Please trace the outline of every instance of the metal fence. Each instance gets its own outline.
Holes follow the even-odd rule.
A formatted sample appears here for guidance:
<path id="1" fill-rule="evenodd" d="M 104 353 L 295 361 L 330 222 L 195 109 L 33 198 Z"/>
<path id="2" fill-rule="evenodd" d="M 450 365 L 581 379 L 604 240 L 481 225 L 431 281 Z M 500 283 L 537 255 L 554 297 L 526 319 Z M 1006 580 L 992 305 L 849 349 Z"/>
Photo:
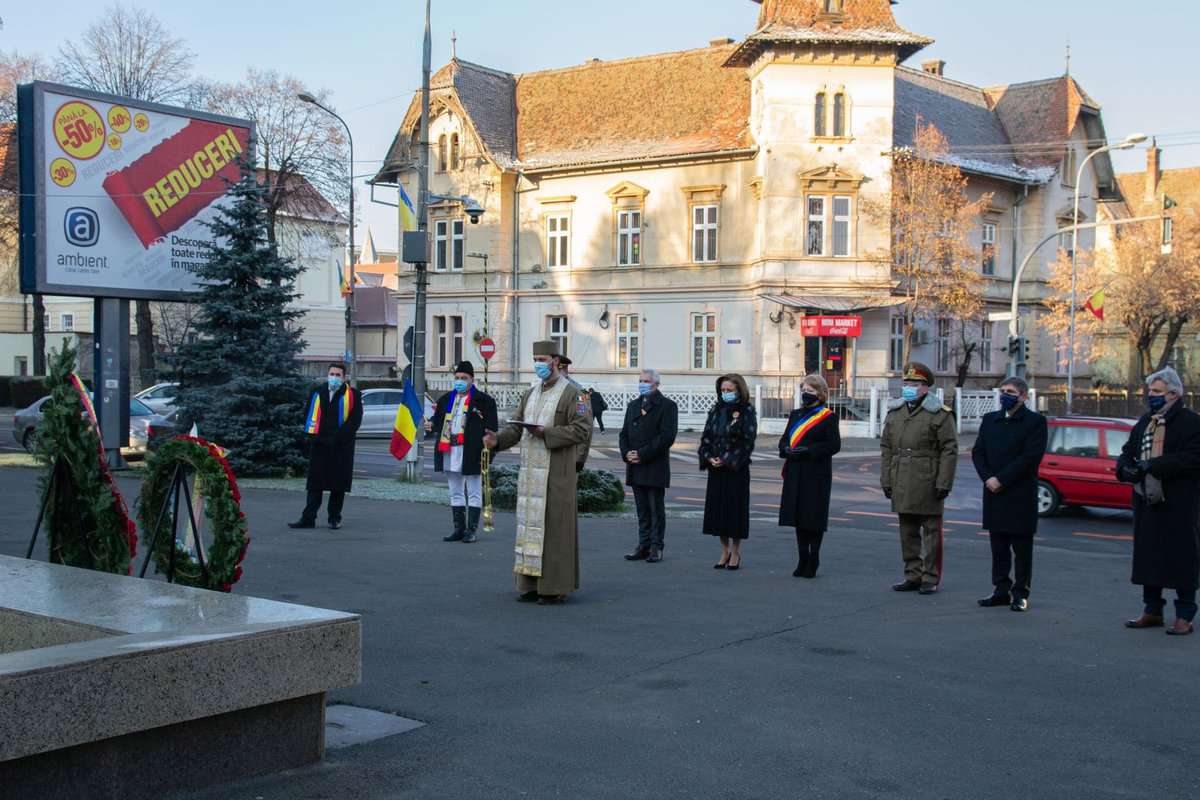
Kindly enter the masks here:
<path id="1" fill-rule="evenodd" d="M 1078 416 L 1116 417 L 1136 419 L 1147 411 L 1144 392 L 1124 390 L 1096 390 L 1083 392 L 1074 392 L 1072 404 L 1072 414 Z M 1047 415 L 1061 416 L 1066 414 L 1066 391 L 1040 393 L 1038 409 Z M 1187 389 L 1182 399 L 1189 407 L 1196 408 L 1200 398 L 1200 389 Z"/>

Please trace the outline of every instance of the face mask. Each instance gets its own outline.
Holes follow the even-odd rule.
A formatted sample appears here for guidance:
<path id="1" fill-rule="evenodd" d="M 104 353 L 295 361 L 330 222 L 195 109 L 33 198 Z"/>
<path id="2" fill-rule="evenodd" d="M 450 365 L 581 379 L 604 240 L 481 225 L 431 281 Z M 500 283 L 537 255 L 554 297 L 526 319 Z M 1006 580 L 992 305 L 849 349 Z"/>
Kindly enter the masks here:
<path id="1" fill-rule="evenodd" d="M 328 378 L 328 385 L 331 393 L 336 392 L 343 384 L 343 380 L 341 377 L 330 375 Z"/>
<path id="2" fill-rule="evenodd" d="M 917 387 L 909 386 L 903 386 L 901 392 L 901 397 L 905 402 L 910 403 L 915 402 L 918 398 L 919 391 Z"/>
<path id="3" fill-rule="evenodd" d="M 1167 402 L 1167 398 L 1164 396 L 1150 396 L 1147 401 L 1149 407 L 1152 412 L 1157 413 L 1163 409 Z"/>
<path id="4" fill-rule="evenodd" d="M 542 362 L 536 362 L 534 366 L 534 371 L 538 378 L 544 381 L 550 377 L 552 371 L 549 364 Z"/>
<path id="5" fill-rule="evenodd" d="M 809 392 L 802 392 L 801 398 L 802 402 L 805 407 L 816 405 L 820 399 L 817 394 Z"/>
<path id="6" fill-rule="evenodd" d="M 1000 398 L 1000 402 L 1003 409 L 1007 411 L 1016 407 L 1020 403 L 1020 398 L 1017 396 L 1004 393 L 1001 393 Z"/>
<path id="7" fill-rule="evenodd" d="M 653 390 L 654 387 L 653 384 L 645 382 L 639 382 L 639 395 L 644 396 L 649 395 Z"/>
<path id="8" fill-rule="evenodd" d="M 737 392 L 735 391 L 733 392 L 722 392 L 721 397 L 722 401 L 728 404 L 732 404 L 737 400 L 738 396 Z"/>
<path id="9" fill-rule="evenodd" d="M 469 384 L 467 380 L 461 379 L 456 379 L 453 384 L 453 387 L 456 393 L 464 393 L 468 390 Z"/>

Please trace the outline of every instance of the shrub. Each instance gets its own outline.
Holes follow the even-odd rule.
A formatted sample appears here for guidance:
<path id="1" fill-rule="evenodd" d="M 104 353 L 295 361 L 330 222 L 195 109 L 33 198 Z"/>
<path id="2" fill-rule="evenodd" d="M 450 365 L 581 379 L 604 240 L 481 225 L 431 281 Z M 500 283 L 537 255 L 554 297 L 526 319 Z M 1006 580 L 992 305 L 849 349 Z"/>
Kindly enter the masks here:
<path id="1" fill-rule="evenodd" d="M 624 488 L 620 479 L 612 471 L 585 469 L 578 475 L 577 490 L 578 511 L 586 513 L 621 511 L 624 504 Z M 505 510 L 515 510 L 516 504 L 519 467 L 515 465 L 501 465 L 490 468 L 490 482 L 492 486 L 492 500 L 495 508 Z"/>

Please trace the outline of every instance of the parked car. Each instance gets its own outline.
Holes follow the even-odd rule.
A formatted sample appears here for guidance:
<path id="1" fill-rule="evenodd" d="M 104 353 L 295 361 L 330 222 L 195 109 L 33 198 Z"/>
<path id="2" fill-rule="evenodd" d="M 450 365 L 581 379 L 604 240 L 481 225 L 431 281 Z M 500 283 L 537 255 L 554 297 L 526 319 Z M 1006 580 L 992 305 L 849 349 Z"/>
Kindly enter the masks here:
<path id="1" fill-rule="evenodd" d="M 1136 422 L 1132 419 L 1072 416 L 1068 417 L 1053 417 L 1048 420 L 1049 434 L 1047 448 L 1039 467 L 1038 511 L 1040 516 L 1049 516 L 1065 506 L 1089 506 L 1130 510 L 1132 506 L 1132 485 L 1117 481 L 1116 462 Z"/>
<path id="2" fill-rule="evenodd" d="M 143 457 L 151 439 L 161 436 L 173 434 L 175 426 L 165 416 L 156 413 L 147 405 L 138 399 L 130 398 L 129 444 L 120 451 L 124 457 Z M 16 413 L 13 420 L 13 435 L 17 442 L 28 452 L 32 452 L 36 445 L 37 430 L 42 418 L 42 407 L 49 399 L 48 395 Z"/>
<path id="3" fill-rule="evenodd" d="M 174 382 L 158 383 L 134 395 L 134 398 L 144 403 L 156 413 L 167 416 L 175 409 L 175 396 L 178 383 Z"/>
<path id="4" fill-rule="evenodd" d="M 358 433 L 360 437 L 390 436 L 394 428 L 397 413 L 403 397 L 403 391 L 397 387 L 363 390 L 363 418 Z M 426 418 L 432 415 L 433 401 L 426 394 L 425 407 Z"/>

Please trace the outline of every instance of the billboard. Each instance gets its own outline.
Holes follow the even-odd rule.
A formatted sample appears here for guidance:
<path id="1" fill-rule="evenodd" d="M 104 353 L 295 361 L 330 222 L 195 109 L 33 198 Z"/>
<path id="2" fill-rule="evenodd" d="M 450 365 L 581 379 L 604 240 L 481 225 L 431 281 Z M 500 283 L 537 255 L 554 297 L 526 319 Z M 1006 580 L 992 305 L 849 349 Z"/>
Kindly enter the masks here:
<path id="1" fill-rule="evenodd" d="M 205 223 L 215 218 L 228 184 L 239 179 L 239 159 L 254 149 L 254 123 L 37 81 L 18 88 L 18 124 L 21 195 L 21 290 L 30 293 L 122 298 L 179 299 L 199 288 L 195 270 L 210 257 L 214 238 Z"/>

